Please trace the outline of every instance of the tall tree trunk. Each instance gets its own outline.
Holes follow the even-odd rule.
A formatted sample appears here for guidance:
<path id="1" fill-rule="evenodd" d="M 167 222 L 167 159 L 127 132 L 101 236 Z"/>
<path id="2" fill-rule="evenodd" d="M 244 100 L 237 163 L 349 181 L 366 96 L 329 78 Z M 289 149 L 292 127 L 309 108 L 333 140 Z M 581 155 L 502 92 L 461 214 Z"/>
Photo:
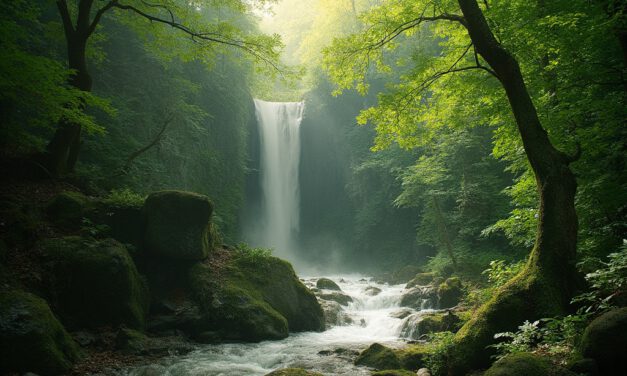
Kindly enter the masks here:
<path id="1" fill-rule="evenodd" d="M 92 88 L 92 80 L 87 68 L 86 54 L 87 42 L 90 35 L 90 12 L 93 0 L 81 0 L 79 4 L 79 11 L 76 26 L 72 25 L 67 6 L 66 1 L 56 1 L 62 19 L 66 38 L 68 66 L 73 72 L 69 81 L 70 85 L 80 90 L 89 92 Z M 73 171 L 78 158 L 81 141 L 82 130 L 80 125 L 74 123 L 67 119 L 60 119 L 55 133 L 47 146 L 47 165 L 51 172 L 56 176 Z"/>
<path id="2" fill-rule="evenodd" d="M 535 244 L 524 271 L 499 290 L 457 334 L 450 369 L 450 375 L 464 375 L 470 370 L 486 367 L 490 361 L 490 352 L 485 348 L 494 342 L 493 334 L 514 329 L 524 321 L 561 314 L 566 311 L 577 284 L 575 263 L 578 223 L 575 207 L 576 180 L 569 166 L 572 159 L 554 147 L 539 120 L 536 109 L 527 90 L 518 62 L 495 38 L 476 0 L 458 0 L 471 39 L 477 51 L 496 73 L 507 95 L 523 144 L 528 159 L 535 175 L 540 198 L 539 219 Z"/>

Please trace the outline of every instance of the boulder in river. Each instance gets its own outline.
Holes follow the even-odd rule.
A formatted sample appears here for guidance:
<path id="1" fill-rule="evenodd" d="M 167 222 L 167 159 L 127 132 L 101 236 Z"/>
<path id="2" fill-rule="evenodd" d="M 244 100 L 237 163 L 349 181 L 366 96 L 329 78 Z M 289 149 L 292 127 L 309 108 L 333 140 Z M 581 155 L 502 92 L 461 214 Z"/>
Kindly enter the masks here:
<path id="1" fill-rule="evenodd" d="M 210 231 L 210 221 L 214 206 L 208 197 L 190 192 L 174 191 L 162 191 L 153 193 L 146 199 L 143 210 L 145 218 L 144 246 L 148 252 L 168 258 L 182 260 L 202 260 L 206 258 L 210 251 L 212 241 Z"/>
<path id="2" fill-rule="evenodd" d="M 337 291 L 341 291 L 341 289 L 335 282 L 330 279 L 326 278 L 319 278 L 316 283 L 316 287 L 319 289 L 323 289 Z"/>
<path id="3" fill-rule="evenodd" d="M 343 306 L 346 306 L 354 300 L 350 296 L 338 291 L 329 291 L 331 292 L 318 291 L 316 296 L 320 299 L 330 301 L 334 301 L 338 303 Z"/>
<path id="4" fill-rule="evenodd" d="M 17 290 L 0 292 L 0 373 L 19 372 L 30 371 L 47 375 L 65 374 L 79 357 L 78 347 L 52 312 L 44 300 L 32 294 Z"/>
<path id="5" fill-rule="evenodd" d="M 367 288 L 366 286 L 364 293 L 367 295 L 371 296 L 375 296 L 381 293 L 382 290 L 379 288 L 375 286 L 368 286 Z"/>
<path id="6" fill-rule="evenodd" d="M 347 315 L 344 312 L 341 305 L 338 302 L 329 300 L 322 300 L 322 298 L 319 302 L 322 308 L 324 313 L 325 323 L 327 328 L 334 326 L 339 326 L 348 324 L 352 323 L 352 319 Z"/>
<path id="7" fill-rule="evenodd" d="M 133 328 L 141 328 L 144 324 L 144 318 L 148 309 L 149 299 L 146 284 L 140 276 L 125 246 L 112 239 L 97 240 L 73 236 L 45 240 L 38 244 L 51 275 L 50 292 L 54 306 L 58 307 L 60 316 L 66 324 L 72 327 L 92 327 L 123 324 Z"/>
<path id="8" fill-rule="evenodd" d="M 393 350 L 375 342 L 359 354 L 355 361 L 355 365 L 361 365 L 370 367 L 379 370 L 389 370 L 401 368 L 401 362 Z"/>
<path id="9" fill-rule="evenodd" d="M 269 339 L 279 339 L 287 337 L 288 332 L 309 331 L 322 331 L 325 327 L 323 311 L 314 294 L 305 287 L 297 277 L 291 265 L 286 261 L 270 256 L 251 256 L 234 252 L 232 258 L 218 271 L 206 264 L 197 264 L 190 269 L 189 278 L 193 294 L 200 307 L 207 330 L 216 330 L 223 339 L 258 341 Z"/>
<path id="10" fill-rule="evenodd" d="M 431 308 L 435 306 L 435 302 L 437 302 L 438 297 L 437 293 L 437 289 L 431 286 L 419 286 L 410 289 L 402 295 L 400 305 L 403 307 L 408 307 L 419 310 L 426 308 Z"/>

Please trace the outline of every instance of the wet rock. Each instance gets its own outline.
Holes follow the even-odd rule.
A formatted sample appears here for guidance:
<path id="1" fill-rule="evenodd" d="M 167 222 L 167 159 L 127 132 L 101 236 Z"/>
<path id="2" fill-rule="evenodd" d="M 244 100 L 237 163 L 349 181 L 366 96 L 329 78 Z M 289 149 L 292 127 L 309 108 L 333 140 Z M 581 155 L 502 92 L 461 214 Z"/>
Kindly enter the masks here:
<path id="1" fill-rule="evenodd" d="M 319 289 L 323 289 L 337 291 L 341 291 L 340 287 L 333 281 L 331 279 L 325 278 L 319 278 L 316 283 L 316 287 Z"/>
<path id="2" fill-rule="evenodd" d="M 416 376 L 431 376 L 430 370 L 426 368 L 422 368 L 417 371 Z"/>
<path id="3" fill-rule="evenodd" d="M 382 371 L 378 371 L 371 374 L 373 376 L 415 376 L 415 373 L 407 370 L 384 370 Z"/>
<path id="4" fill-rule="evenodd" d="M 374 343 L 359 354 L 355 361 L 355 365 L 361 365 L 370 367 L 379 370 L 388 370 L 401 368 L 401 364 L 397 356 L 394 351 L 378 343 Z"/>
<path id="5" fill-rule="evenodd" d="M 146 329 L 150 332 L 165 335 L 175 334 L 178 331 L 182 331 L 191 335 L 201 331 L 203 326 L 203 317 L 197 304 L 189 300 L 185 299 L 177 303 L 171 301 L 165 300 L 154 303 L 152 309 L 153 314 L 147 318 Z"/>
<path id="6" fill-rule="evenodd" d="M 446 331 L 456 332 L 462 320 L 459 317 L 450 311 L 447 312 L 429 313 L 417 313 L 407 318 L 401 330 L 401 336 L 404 338 L 415 339 L 419 339 L 428 334 Z"/>
<path id="7" fill-rule="evenodd" d="M 411 309 L 405 308 L 398 311 L 392 312 L 390 315 L 390 317 L 401 319 L 404 319 L 414 313 L 415 311 Z"/>
<path id="8" fill-rule="evenodd" d="M 77 343 L 84 347 L 87 346 L 94 344 L 97 340 L 97 339 L 96 335 L 90 332 L 84 331 L 80 331 L 72 333 L 72 336 Z"/>
<path id="9" fill-rule="evenodd" d="M 213 203 L 205 196 L 189 192 L 175 191 L 163 191 L 153 193 L 147 198 L 143 208 L 145 220 L 144 246 L 149 253 L 160 256 L 178 260 L 202 260 L 208 256 L 212 241 L 210 233 L 210 220 L 213 210 Z"/>
<path id="10" fill-rule="evenodd" d="M 367 286 L 364 293 L 367 295 L 371 296 L 375 296 L 381 293 L 382 290 L 380 288 L 373 286 Z"/>
<path id="11" fill-rule="evenodd" d="M 333 301 L 338 303 L 343 306 L 347 306 L 349 303 L 353 302 L 353 299 L 349 296 L 341 292 L 336 291 L 333 291 L 329 292 L 320 292 L 317 294 L 318 298 L 323 299 L 321 300 Z"/>
<path id="12" fill-rule="evenodd" d="M 0 374 L 30 371 L 48 375 L 65 374 L 79 357 L 78 347 L 52 312 L 44 300 L 32 294 L 17 290 L 0 292 Z"/>
<path id="13" fill-rule="evenodd" d="M 609 311 L 598 317 L 591 322 L 585 330 L 580 345 L 580 351 L 585 358 L 590 358 L 595 359 L 601 375 L 614 376 L 623 375 L 627 374 L 627 335 L 627 307 Z"/>
<path id="14" fill-rule="evenodd" d="M 419 310 L 422 309 L 431 308 L 435 306 L 435 302 L 437 302 L 438 297 L 436 289 L 430 286 L 420 286 L 412 288 L 406 292 L 402 295 L 400 305 L 403 307 L 408 307 Z"/>
<path id="15" fill-rule="evenodd" d="M 298 368 L 285 368 L 287 369 L 282 369 L 274 371 L 266 375 L 267 376 L 323 376 L 323 375 L 319 373 Z"/>
<path id="16" fill-rule="evenodd" d="M 434 280 L 435 276 L 434 273 L 428 272 L 430 273 L 420 273 L 416 274 L 414 278 L 406 284 L 405 288 L 407 289 L 419 286 L 425 286 L 431 284 Z"/>
<path id="17" fill-rule="evenodd" d="M 338 302 L 325 300 L 320 300 L 320 304 L 323 310 L 326 326 L 327 327 L 346 325 L 352 323 L 352 319 L 347 315 L 344 312 L 341 305 Z"/>
<path id="18" fill-rule="evenodd" d="M 189 285 L 192 289 L 194 298 L 199 305 L 205 327 L 202 331 L 217 331 L 223 339 L 256 341 L 285 338 L 289 331 L 322 331 L 325 326 L 323 311 L 314 294 L 301 283 L 290 264 L 283 260 L 274 257 L 266 256 L 252 258 L 240 255 L 230 259 L 221 271 L 219 278 L 209 265 L 197 264 L 189 270 Z"/>

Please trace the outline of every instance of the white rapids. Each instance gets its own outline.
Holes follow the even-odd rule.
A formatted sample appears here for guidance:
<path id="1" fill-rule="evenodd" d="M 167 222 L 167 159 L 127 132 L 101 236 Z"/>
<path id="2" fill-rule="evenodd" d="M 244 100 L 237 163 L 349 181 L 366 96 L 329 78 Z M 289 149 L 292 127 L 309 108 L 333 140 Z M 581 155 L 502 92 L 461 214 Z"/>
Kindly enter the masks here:
<path id="1" fill-rule="evenodd" d="M 331 277 L 345 293 L 353 298 L 353 302 L 346 307 L 344 313 L 352 319 L 351 325 L 335 326 L 323 332 L 308 332 L 291 334 L 288 338 L 278 341 L 266 341 L 258 343 L 234 343 L 214 345 L 204 345 L 197 350 L 183 356 L 174 356 L 162 360 L 157 364 L 130 369 L 121 374 L 128 376 L 151 376 L 155 375 L 178 376 L 261 376 L 279 368 L 297 367 L 322 373 L 326 375 L 370 375 L 370 369 L 353 365 L 355 354 L 375 342 L 394 347 L 401 346 L 404 342 L 401 336 L 403 325 L 411 316 L 404 319 L 395 318 L 390 315 L 402 309 L 399 305 L 404 285 L 389 285 L 372 282 L 358 276 L 346 277 Z M 366 288 L 370 286 L 378 287 L 382 291 L 376 296 L 367 295 Z M 317 278 L 304 278 L 305 283 L 310 286 Z"/>

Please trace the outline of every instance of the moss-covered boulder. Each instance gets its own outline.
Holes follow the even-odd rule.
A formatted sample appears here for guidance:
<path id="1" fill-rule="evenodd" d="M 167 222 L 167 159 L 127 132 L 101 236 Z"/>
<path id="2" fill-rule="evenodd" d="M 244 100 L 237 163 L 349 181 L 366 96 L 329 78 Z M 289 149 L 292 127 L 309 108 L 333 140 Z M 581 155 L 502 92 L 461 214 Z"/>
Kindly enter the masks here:
<path id="1" fill-rule="evenodd" d="M 459 278 L 455 277 L 451 277 L 444 282 L 439 285 L 438 292 L 438 305 L 440 309 L 451 308 L 459 304 L 460 301 L 463 296 L 463 287 L 461 282 Z"/>
<path id="2" fill-rule="evenodd" d="M 379 370 L 392 370 L 401 368 L 401 363 L 398 357 L 393 350 L 378 343 L 374 343 L 359 354 L 354 363 L 357 365 L 367 366 Z"/>
<path id="3" fill-rule="evenodd" d="M 424 273 L 420 273 L 416 274 L 414 278 L 407 283 L 405 287 L 407 289 L 412 288 L 418 286 L 425 286 L 430 284 L 434 281 L 435 275 L 434 273 L 430 272 L 426 272 Z"/>
<path id="4" fill-rule="evenodd" d="M 286 369 L 282 369 L 276 370 L 267 374 L 266 376 L 324 376 L 321 374 L 316 372 L 310 371 L 305 370 L 300 368 L 284 368 Z"/>
<path id="5" fill-rule="evenodd" d="M 216 330 L 222 338 L 254 341 L 285 338 L 289 331 L 319 331 L 325 328 L 323 311 L 312 292 L 305 287 L 297 277 L 291 265 L 285 261 L 271 256 L 250 256 L 236 252 L 218 272 L 213 268 L 204 264 L 196 264 L 190 271 L 190 285 L 207 324 L 207 330 Z"/>
<path id="6" fill-rule="evenodd" d="M 194 346 L 184 341 L 180 336 L 164 337 L 150 337 L 138 331 L 126 328 L 121 328 L 118 333 L 115 340 L 116 349 L 128 354 L 137 355 L 161 356 L 170 355 L 182 355 L 194 350 Z"/>
<path id="7" fill-rule="evenodd" d="M 627 307 L 623 308 L 615 309 L 605 313 L 591 322 L 584 332 L 580 346 L 580 351 L 585 358 L 591 358 L 596 360 L 600 374 L 610 376 L 618 375 L 622 376 L 627 374 Z"/>
<path id="8" fill-rule="evenodd" d="M 88 214 L 94 207 L 94 202 L 80 192 L 70 191 L 65 191 L 56 196 L 47 204 L 46 213 L 51 221 L 59 225 L 66 227 L 80 227 L 83 218 L 88 216 Z"/>
<path id="9" fill-rule="evenodd" d="M 319 289 L 324 289 L 337 291 L 341 291 L 340 287 L 332 280 L 327 278 L 319 278 L 316 283 L 316 287 Z"/>
<path id="10" fill-rule="evenodd" d="M 79 356 L 77 346 L 54 315 L 44 300 L 32 294 L 21 291 L 15 291 L 0 292 L 0 373 L 32 371 L 42 375 L 54 375 L 66 373 Z"/>
<path id="11" fill-rule="evenodd" d="M 124 245 L 112 239 L 96 240 L 72 236 L 42 241 L 39 245 L 51 275 L 51 279 L 49 287 L 52 300 L 64 322 L 73 327 L 92 327 L 123 324 L 135 328 L 142 328 L 149 301 L 146 285 L 140 277 L 135 266 Z"/>
<path id="12" fill-rule="evenodd" d="M 575 376 L 575 374 L 565 369 L 551 363 L 548 359 L 529 353 L 518 353 L 509 355 L 497 361 L 485 372 L 484 376 L 571 376 Z"/>
<path id="13" fill-rule="evenodd" d="M 433 333 L 448 331 L 454 332 L 458 330 L 461 322 L 461 320 L 457 315 L 450 311 L 446 312 L 424 313 L 418 313 L 406 320 L 401 332 L 404 338 L 415 339 L 419 339 L 423 336 Z"/>
<path id="14" fill-rule="evenodd" d="M 430 353 L 431 349 L 429 344 L 421 343 L 413 344 L 403 348 L 395 351 L 395 352 L 401 363 L 402 368 L 414 370 L 425 366 L 425 361 Z"/>
<path id="15" fill-rule="evenodd" d="M 189 192 L 173 191 L 162 191 L 153 193 L 147 197 L 143 210 L 145 219 L 144 245 L 146 250 L 151 253 L 168 258 L 182 260 L 203 260 L 208 256 L 211 244 L 210 227 L 210 221 L 213 210 L 213 203 L 205 196 Z"/>

